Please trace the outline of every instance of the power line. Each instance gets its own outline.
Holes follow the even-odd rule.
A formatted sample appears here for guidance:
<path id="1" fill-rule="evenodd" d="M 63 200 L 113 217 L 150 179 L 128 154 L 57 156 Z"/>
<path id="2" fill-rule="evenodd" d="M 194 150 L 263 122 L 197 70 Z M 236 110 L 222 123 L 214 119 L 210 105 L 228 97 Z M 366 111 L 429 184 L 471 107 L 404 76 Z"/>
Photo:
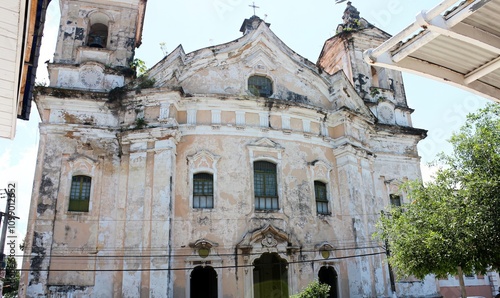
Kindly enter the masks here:
<path id="1" fill-rule="evenodd" d="M 194 255 L 192 254 L 133 254 L 135 255 L 120 254 L 104 255 L 92 254 L 96 251 L 89 251 L 87 255 L 71 254 L 62 254 L 52 253 L 49 255 L 44 255 L 45 257 L 56 258 L 91 258 L 95 259 L 102 258 L 142 258 L 163 257 L 167 258 L 172 257 L 176 258 L 189 257 Z M 328 251 L 362 250 L 363 249 L 385 249 L 384 246 L 377 245 L 373 246 L 359 246 L 339 248 L 333 248 Z M 262 253 L 254 253 L 218 253 L 213 255 L 220 256 L 241 256 L 258 255 Z M 317 253 L 320 251 L 317 249 L 306 249 L 296 248 L 301 253 Z M 15 257 L 35 257 L 41 255 L 32 255 L 27 256 L 23 254 L 24 255 L 15 255 Z M 276 251 L 279 253 L 287 253 L 286 249 L 285 251 Z M 186 248 L 182 250 L 191 250 L 194 248 Z M 231 247 L 232 250 L 236 247 Z M 164 251 L 168 250 L 165 247 Z M 85 253 L 83 250 L 82 253 Z M 88 255 L 90 253 L 92 255 Z M 102 250 L 98 251 L 101 252 Z"/>
<path id="2" fill-rule="evenodd" d="M 362 247 L 364 245 L 377 245 L 382 242 L 375 240 L 371 240 L 357 241 L 353 239 L 338 239 L 334 240 L 323 240 L 322 242 L 327 243 L 339 249 L 343 249 L 350 248 L 354 249 Z M 144 251 L 148 250 L 151 251 L 158 250 L 162 251 L 168 248 L 165 246 L 157 246 L 159 247 L 152 246 L 145 249 L 141 248 L 117 246 L 105 246 L 107 247 L 100 248 L 99 251 Z M 83 252 L 82 247 L 78 247 L 64 246 L 64 250 L 79 250 Z M 230 250 L 234 249 L 234 244 L 229 246 L 217 246 L 217 249 L 222 250 L 228 249 Z M 175 250 L 183 250 L 192 249 L 189 247 L 182 247 L 178 248 L 175 248 Z M 97 250 L 94 248 L 89 248 L 88 251 L 94 252 Z M 304 251 L 306 246 L 301 247 Z M 307 245 L 312 246 L 313 245 Z"/>
<path id="3" fill-rule="evenodd" d="M 192 270 L 199 265 L 192 267 L 166 268 L 145 268 L 123 269 L 40 269 L 36 270 L 26 269 L 17 269 L 17 271 L 24 272 L 33 272 L 31 271 L 40 272 L 127 272 L 132 271 L 136 272 L 151 271 L 181 271 Z M 333 257 L 327 258 L 320 260 L 315 260 L 293 261 L 287 262 L 287 264 L 293 264 L 310 263 L 330 261 L 337 260 L 370 256 L 381 255 L 385 254 L 385 252 L 378 252 L 372 253 L 355 255 L 340 257 Z M 245 268 L 256 267 L 252 264 L 244 265 L 235 265 L 215 266 L 211 266 L 209 263 L 204 266 L 209 266 L 215 269 L 224 269 L 241 268 Z M 283 263 L 271 263 L 271 265 L 279 265 Z"/>
<path id="4" fill-rule="evenodd" d="M 168 221 L 177 222 L 189 222 L 189 219 L 178 219 L 173 218 L 171 219 L 85 219 L 85 222 L 170 222 Z M 337 216 L 346 217 L 352 218 L 350 217 L 367 216 L 380 217 L 380 212 L 376 213 L 354 213 L 350 214 L 334 213 L 333 212 L 327 216 L 333 218 Z M 245 218 L 211 218 L 210 221 L 249 221 Z"/>

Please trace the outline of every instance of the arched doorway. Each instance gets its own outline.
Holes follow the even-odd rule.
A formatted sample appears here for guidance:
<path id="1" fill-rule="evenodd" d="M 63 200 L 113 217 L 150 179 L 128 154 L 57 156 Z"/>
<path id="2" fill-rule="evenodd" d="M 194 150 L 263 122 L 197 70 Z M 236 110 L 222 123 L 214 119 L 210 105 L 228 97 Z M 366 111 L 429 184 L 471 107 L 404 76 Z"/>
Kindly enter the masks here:
<path id="1" fill-rule="evenodd" d="M 217 277 L 217 273 L 212 267 L 208 266 L 204 267 L 200 266 L 196 266 L 192 272 L 190 278 L 190 298 L 218 298 Z"/>
<path id="2" fill-rule="evenodd" d="M 330 285 L 330 292 L 328 298 L 337 298 L 338 296 L 338 277 L 337 273 L 333 267 L 328 267 L 324 266 L 320 268 L 318 275 L 319 282 L 322 283 Z"/>
<path id="3" fill-rule="evenodd" d="M 286 260 L 282 259 L 275 253 L 263 253 L 260 258 L 256 259 L 254 262 L 253 276 L 254 292 L 254 298 L 288 298 L 288 264 Z"/>

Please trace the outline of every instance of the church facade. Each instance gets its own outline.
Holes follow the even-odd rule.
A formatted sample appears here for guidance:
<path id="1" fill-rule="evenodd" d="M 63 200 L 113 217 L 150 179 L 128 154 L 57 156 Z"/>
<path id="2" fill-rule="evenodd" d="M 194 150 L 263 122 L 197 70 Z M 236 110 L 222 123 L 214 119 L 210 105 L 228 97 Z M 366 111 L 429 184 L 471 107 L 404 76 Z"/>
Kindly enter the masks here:
<path id="1" fill-rule="evenodd" d="M 130 68 L 135 47 L 140 44 L 146 0 L 112 1 L 75 1 L 61 0 L 62 18 L 54 62 L 49 64 L 50 86 L 39 89 L 35 100 L 42 119 L 40 126 L 40 144 L 31 208 L 22 278 L 21 297 L 288 297 L 315 280 L 331 285 L 330 297 L 409 297 L 439 297 L 435 279 L 396 281 L 388 268 L 384 243 L 373 238 L 377 220 L 390 205 L 406 203 L 406 196 L 397 189 L 405 180 L 421 178 L 417 145 L 427 132 L 412 127 L 411 110 L 407 105 L 401 72 L 368 66 L 362 59 L 362 52 L 383 42 L 390 36 L 358 16 L 359 12 L 349 3 L 337 34 L 326 41 L 317 63 L 312 63 L 289 48 L 271 31 L 270 25 L 254 15 L 241 25 L 242 38 L 188 53 L 180 46 L 138 79 Z"/>

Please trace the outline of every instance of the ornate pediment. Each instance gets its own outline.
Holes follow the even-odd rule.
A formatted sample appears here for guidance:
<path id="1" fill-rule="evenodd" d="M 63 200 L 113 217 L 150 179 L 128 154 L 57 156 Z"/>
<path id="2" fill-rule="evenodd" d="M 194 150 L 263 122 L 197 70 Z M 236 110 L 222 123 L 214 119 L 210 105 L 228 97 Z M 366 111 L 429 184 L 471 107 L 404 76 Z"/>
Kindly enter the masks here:
<path id="1" fill-rule="evenodd" d="M 269 224 L 263 227 L 252 232 L 248 232 L 244 237 L 242 241 L 237 245 L 241 249 L 245 249 L 257 247 L 262 248 L 275 248 L 280 245 L 288 246 L 290 240 L 288 234 Z"/>
<path id="2" fill-rule="evenodd" d="M 314 179 L 321 179 L 326 181 L 330 181 L 329 180 L 330 175 L 329 174 L 332 168 L 331 165 L 330 165 L 323 161 L 319 160 L 316 160 L 310 163 L 313 174 Z"/>
<path id="3" fill-rule="evenodd" d="M 277 143 L 267 138 L 261 138 L 255 142 L 248 145 L 249 146 L 254 147 L 258 147 L 278 149 L 282 149 L 282 147 Z"/>
<path id="4" fill-rule="evenodd" d="M 202 169 L 200 168 L 209 169 L 215 169 L 217 161 L 221 158 L 220 157 L 211 153 L 211 152 L 205 150 L 201 150 L 195 154 L 187 157 L 188 160 L 191 168 L 196 169 Z"/>
<path id="5" fill-rule="evenodd" d="M 89 175 L 93 172 L 98 162 L 98 161 L 91 158 L 87 156 L 80 154 L 78 154 L 73 156 L 68 159 L 68 162 L 71 168 L 74 173 L 80 173 Z"/>
<path id="6" fill-rule="evenodd" d="M 193 243 L 189 243 L 189 246 L 196 249 L 208 248 L 209 249 L 214 247 L 218 247 L 218 243 L 208 240 L 204 238 L 198 240 Z"/>

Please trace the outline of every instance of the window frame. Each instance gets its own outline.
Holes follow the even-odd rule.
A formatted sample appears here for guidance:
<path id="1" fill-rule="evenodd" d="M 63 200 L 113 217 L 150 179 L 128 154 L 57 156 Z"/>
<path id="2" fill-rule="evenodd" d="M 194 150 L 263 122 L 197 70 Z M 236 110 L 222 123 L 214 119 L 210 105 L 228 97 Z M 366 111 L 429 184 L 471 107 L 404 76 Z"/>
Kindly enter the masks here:
<path id="1" fill-rule="evenodd" d="M 252 95 L 256 96 L 269 98 L 270 97 L 274 94 L 274 84 L 273 80 L 269 77 L 265 75 L 259 74 L 253 74 L 248 77 L 247 82 L 247 89 Z M 264 86 L 264 84 L 256 84 L 256 82 L 251 82 L 251 80 L 257 80 L 255 79 L 263 80 L 267 83 L 269 83 L 269 86 Z M 261 91 L 265 88 L 262 87 L 269 88 L 269 92 L 263 92 Z M 254 86 L 256 90 L 257 90 L 259 94 L 255 94 L 254 90 Z"/>
<path id="2" fill-rule="evenodd" d="M 254 201 L 254 205 L 255 211 L 271 212 L 280 211 L 278 176 L 278 164 L 274 162 L 266 160 L 256 160 L 252 162 L 253 168 L 253 181 Z M 256 169 L 257 164 L 265 165 L 268 166 L 272 164 L 273 168 L 270 172 L 265 169 Z M 262 190 L 261 188 L 257 194 L 257 181 L 256 179 L 257 175 L 262 176 Z M 265 187 L 269 182 L 267 178 L 270 178 L 274 180 L 274 186 Z"/>
<path id="3" fill-rule="evenodd" d="M 328 188 L 328 183 L 318 180 L 314 180 L 313 187 L 314 185 L 314 194 L 316 210 L 316 214 L 319 215 L 331 215 L 330 204 Z M 317 185 L 318 187 L 320 183 L 321 184 L 320 186 L 324 188 L 323 193 L 324 191 L 324 197 L 319 199 L 319 195 L 317 191 Z M 326 206 L 326 212 L 320 212 L 318 207 L 320 203 L 323 207 L 321 208 L 323 211 Z"/>
<path id="4" fill-rule="evenodd" d="M 113 20 L 112 16 L 105 12 L 106 11 L 97 10 L 89 13 L 85 18 L 86 26 L 85 41 L 84 45 L 89 48 L 98 49 L 110 49 L 111 43 L 110 38 L 111 40 L 111 35 Z M 102 25 L 106 27 L 106 36 L 100 36 L 103 37 L 103 48 L 90 46 L 93 38 L 89 35 L 93 32 L 92 27 L 97 24 Z"/>
<path id="5" fill-rule="evenodd" d="M 82 212 L 86 213 L 90 212 L 90 201 L 92 193 L 92 177 L 87 175 L 71 175 L 70 189 L 68 199 L 68 205 L 67 212 Z M 77 192 L 74 188 L 75 182 L 79 184 L 75 187 L 79 188 Z M 82 197 L 86 194 L 83 192 L 86 192 L 87 197 Z M 80 181 L 74 181 L 79 178 Z M 85 183 L 88 183 L 88 186 L 85 186 Z M 83 181 L 88 180 L 89 181 Z"/>
<path id="6" fill-rule="evenodd" d="M 213 209 L 214 207 L 214 174 L 209 172 L 197 172 L 192 174 L 192 208 L 195 209 Z M 197 182 L 198 181 L 208 181 L 208 179 L 204 180 L 202 179 L 204 178 L 196 179 L 196 176 L 201 176 L 203 175 L 210 176 L 211 186 L 210 184 L 211 189 L 211 193 L 210 194 L 206 193 L 203 191 L 199 193 L 196 192 Z M 205 206 L 201 207 L 200 201 L 201 197 L 205 197 L 206 201 Z M 210 197 L 210 200 L 211 206 L 208 206 L 208 198 L 206 197 Z M 198 198 L 198 202 L 196 205 L 195 202 Z M 203 185 L 203 188 L 205 188 L 205 185 Z"/>
<path id="7" fill-rule="evenodd" d="M 402 197 L 403 196 L 392 193 L 389 196 L 389 202 L 391 207 L 401 207 L 403 202 L 402 201 Z M 397 204 L 393 203 L 397 200 L 398 203 Z"/>

